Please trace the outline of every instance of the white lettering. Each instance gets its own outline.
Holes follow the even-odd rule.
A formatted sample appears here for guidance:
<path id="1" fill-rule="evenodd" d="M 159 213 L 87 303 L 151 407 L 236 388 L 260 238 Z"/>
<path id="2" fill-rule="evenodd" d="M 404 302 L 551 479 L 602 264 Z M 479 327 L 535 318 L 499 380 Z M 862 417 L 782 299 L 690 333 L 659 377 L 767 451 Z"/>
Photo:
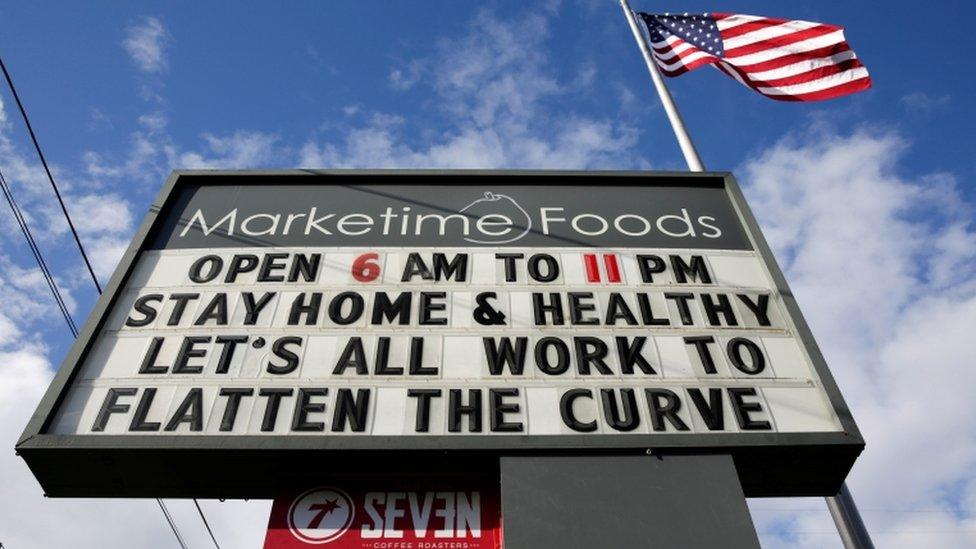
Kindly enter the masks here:
<path id="1" fill-rule="evenodd" d="M 380 538 L 383 534 L 383 520 L 375 508 L 375 504 L 385 499 L 385 494 L 380 492 L 370 492 L 365 495 L 364 502 L 364 509 L 370 518 L 371 524 L 363 524 L 360 535 L 364 538 Z"/>
<path id="2" fill-rule="evenodd" d="M 434 219 L 439 221 L 439 227 L 438 234 L 442 236 L 445 235 L 447 221 L 453 219 L 461 220 L 463 229 L 461 234 L 468 235 L 469 231 L 469 218 L 461 214 L 453 214 L 445 216 L 437 214 L 421 214 L 416 216 L 415 227 L 416 225 L 415 234 L 422 234 L 423 232 L 422 223 L 427 219 Z"/>
<path id="3" fill-rule="evenodd" d="M 353 236 L 356 236 L 368 233 L 373 225 L 374 222 L 372 218 L 364 214 L 355 213 L 353 214 L 349 214 L 339 219 L 337 223 L 337 229 L 340 233 Z M 365 226 L 365 228 L 355 231 L 347 230 L 346 225 L 359 226 Z"/>
<path id="4" fill-rule="evenodd" d="M 565 222 L 566 218 L 549 217 L 548 212 L 550 211 L 557 212 L 555 211 L 561 212 L 565 209 L 560 207 L 550 208 L 544 207 L 540 209 L 540 215 L 542 224 L 543 234 L 550 234 L 549 225 L 550 221 L 555 222 Z"/>
<path id="5" fill-rule="evenodd" d="M 666 215 L 659 217 L 656 223 L 658 229 L 666 235 L 678 238 L 679 237 L 696 236 L 689 213 L 686 209 L 681 209 L 682 215 Z M 668 220 L 673 220 L 685 224 L 685 231 L 676 233 L 672 232 L 665 228 L 664 222 Z"/>
<path id="6" fill-rule="evenodd" d="M 383 225 L 382 234 L 385 235 L 389 234 L 390 223 L 393 217 L 397 215 L 392 213 L 392 208 L 387 207 L 384 213 L 380 215 L 384 220 Z"/>
<path id="7" fill-rule="evenodd" d="M 444 518 L 444 527 L 434 531 L 434 537 L 439 538 L 454 537 L 455 507 L 455 495 L 451 492 L 437 492 L 436 497 L 444 501 L 445 505 L 443 509 L 434 512 L 435 516 Z"/>
<path id="8" fill-rule="evenodd" d="M 198 222 L 205 236 L 209 235 L 226 221 L 228 225 L 226 232 L 229 235 L 233 235 L 236 222 L 237 208 L 235 208 L 226 215 L 212 227 L 207 227 L 205 217 L 200 209 L 197 210 L 189 222 L 180 234 L 180 237 L 184 237 L 190 230 L 195 222 Z"/>
<path id="9" fill-rule="evenodd" d="M 469 530 L 472 538 L 481 538 L 481 527 L 480 520 L 481 516 L 480 497 L 480 492 L 472 492 L 470 503 L 465 492 L 457 492 L 457 526 L 456 530 L 457 537 L 466 537 Z"/>
<path id="10" fill-rule="evenodd" d="M 576 216 L 572 220 L 572 225 L 575 230 L 580 233 L 589 236 L 595 236 L 603 234 L 606 232 L 609 226 L 607 221 L 598 215 L 592 214 L 581 214 Z M 581 227 L 583 219 L 591 219 L 596 220 L 597 223 L 601 228 L 595 231 L 588 231 Z"/>
<path id="11" fill-rule="evenodd" d="M 702 231 L 702 235 L 707 238 L 717 238 L 721 236 L 722 232 L 719 228 L 714 225 L 707 223 L 706 220 L 713 222 L 717 221 L 714 217 L 710 216 L 702 216 L 698 218 L 698 223 L 704 227 L 708 229 L 712 229 L 712 232 Z"/>
<path id="12" fill-rule="evenodd" d="M 419 501 L 418 493 L 414 492 L 409 492 L 408 498 L 412 521 L 416 536 L 421 538 L 426 536 L 427 531 L 434 499 L 433 494 L 425 491 L 422 505 Z"/>
<path id="13" fill-rule="evenodd" d="M 248 235 L 253 236 L 273 235 L 277 232 L 278 224 L 280 220 L 280 214 L 273 214 L 262 213 L 252 215 L 244 219 L 241 224 L 241 232 Z M 255 231 L 248 227 L 253 221 L 265 219 L 270 220 L 270 224 L 267 229 Z"/>
<path id="14" fill-rule="evenodd" d="M 320 226 L 320 223 L 334 216 L 334 214 L 328 214 L 319 218 L 315 218 L 317 207 L 312 207 L 309 213 L 309 218 L 306 224 L 304 234 L 309 235 L 313 227 L 322 234 L 331 235 L 332 233 Z"/>
<path id="15" fill-rule="evenodd" d="M 650 222 L 645 218 L 641 216 L 633 214 L 622 214 L 614 219 L 614 225 L 617 230 L 623 234 L 629 236 L 643 236 L 649 233 L 652 228 Z M 643 227 L 643 229 L 637 232 L 631 232 L 624 228 L 623 223 L 625 219 L 633 219 L 638 221 Z"/>
<path id="16" fill-rule="evenodd" d="M 385 523 L 383 533 L 383 537 L 388 538 L 398 538 L 403 537 L 403 531 L 396 528 L 396 519 L 404 516 L 404 511 L 397 508 L 397 503 L 404 498 L 406 494 L 401 492 L 392 492 L 387 494 L 384 517 Z"/>
<path id="17" fill-rule="evenodd" d="M 479 218 L 476 222 L 476 228 L 483 234 L 490 236 L 501 236 L 511 232 L 512 220 L 507 216 L 500 214 L 489 214 Z M 500 230 L 490 230 L 498 226 L 504 227 Z M 491 221 L 491 219 L 498 219 L 501 221 Z"/>
<path id="18" fill-rule="evenodd" d="M 293 213 L 288 215 L 282 234 L 288 235 L 292 223 L 294 220 L 307 216 L 303 213 L 297 214 Z"/>

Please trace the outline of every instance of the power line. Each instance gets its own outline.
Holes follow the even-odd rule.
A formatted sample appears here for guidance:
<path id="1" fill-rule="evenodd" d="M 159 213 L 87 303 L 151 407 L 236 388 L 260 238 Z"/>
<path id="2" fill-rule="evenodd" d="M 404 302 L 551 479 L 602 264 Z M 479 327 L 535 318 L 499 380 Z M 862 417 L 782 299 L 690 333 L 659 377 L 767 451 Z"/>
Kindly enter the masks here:
<path id="1" fill-rule="evenodd" d="M 17 204 L 1 170 L 0 172 L 0 187 L 7 201 L 11 208 L 24 236 L 27 241 L 36 261 L 40 268 L 73 336 L 77 338 L 78 330 L 71 316 L 68 311 L 64 300 L 27 224 L 26 220 Z M 182 548 L 187 548 L 173 520 L 161 499 L 155 498 Z M 210 527 L 200 511 L 209 532 Z"/>
<path id="2" fill-rule="evenodd" d="M 85 251 L 78 234 L 68 212 L 64 201 L 43 154 L 25 109 L 16 90 L 15 86 L 1 57 L 0 58 L 0 66 L 27 128 L 36 151 L 38 155 L 53 189 L 65 218 L 86 266 L 100 295 L 102 290 L 95 274 L 91 263 Z"/>
<path id="3" fill-rule="evenodd" d="M 188 549 L 174 522 L 167 508 L 161 498 L 156 498 L 156 501 L 166 518 L 168 522 L 182 549 Z"/>
<path id="4" fill-rule="evenodd" d="M 196 498 L 194 498 L 193 501 L 196 507 L 201 518 L 204 523 L 209 534 L 216 548 L 221 549 L 208 522 Z"/>
<path id="5" fill-rule="evenodd" d="M 41 149 L 23 104 L 1 56 L 0 67 L 22 116 L 38 155 L 66 220 L 92 280 L 99 295 L 103 294 L 102 289 L 91 263 L 69 214 L 63 199 Z M 78 331 L 52 276 L 18 206 L 14 200 L 6 181 L 0 172 L 3 192 L 40 267 L 73 336 L 77 339 Z M 186 549 L 186 545 L 164 503 L 161 498 L 155 498 L 182 549 Z M 202 520 L 215 545 L 219 549 L 217 542 L 210 525 L 195 497 L 194 502 Z"/>
<path id="6" fill-rule="evenodd" d="M 78 331 L 65 302 L 27 224 L 26 219 L 16 202 L 13 195 L 1 170 L 0 171 L 0 187 L 27 242 L 35 259 L 73 336 L 77 337 Z"/>

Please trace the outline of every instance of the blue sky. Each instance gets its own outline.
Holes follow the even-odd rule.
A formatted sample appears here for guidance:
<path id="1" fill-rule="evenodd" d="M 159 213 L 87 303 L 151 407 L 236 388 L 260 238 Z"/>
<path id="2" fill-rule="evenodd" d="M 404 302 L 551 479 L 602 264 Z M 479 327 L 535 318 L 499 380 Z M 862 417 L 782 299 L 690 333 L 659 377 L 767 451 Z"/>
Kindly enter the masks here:
<path id="1" fill-rule="evenodd" d="M 77 159 L 80 144 L 98 150 L 122 148 L 146 107 L 137 90 L 147 84 L 164 99 L 171 137 L 181 143 L 198 144 L 202 131 L 219 134 L 245 128 L 278 134 L 287 142 L 322 137 L 329 125 L 347 121 L 341 110 L 349 104 L 409 116 L 406 139 L 423 141 L 423 132 L 443 127 L 445 120 L 427 89 L 406 93 L 389 84 L 390 69 L 437 50 L 439 41 L 471 29 L 473 8 L 457 2 L 425 2 L 422 9 L 411 3 L 297 3 L 285 11 L 273 4 L 239 3 L 233 13 L 219 5 L 147 7 L 134 2 L 97 8 L 75 3 L 50 4 L 42 11 L 28 4 L 5 7 L 6 26 L 2 42 L 7 59 L 31 105 L 35 122 L 53 159 Z M 850 29 L 848 38 L 871 71 L 876 89 L 860 96 L 819 106 L 771 104 L 704 70 L 674 81 L 672 88 L 709 167 L 729 169 L 737 165 L 745 155 L 772 142 L 806 116 L 816 113 L 842 128 L 861 123 L 894 126 L 915 138 L 909 161 L 919 171 L 951 168 L 961 176 L 973 176 L 976 162 L 965 154 L 973 143 L 964 137 L 974 107 L 962 99 L 973 91 L 973 78 L 959 68 L 959 54 L 971 48 L 973 40 L 963 24 L 952 24 L 973 12 L 964 2 L 940 3 L 940 25 L 919 44 L 919 18 L 892 2 L 885 11 L 867 3 L 810 2 L 784 7 L 774 2 L 739 2 L 719 9 L 836 23 Z M 593 69 L 599 77 L 583 89 L 546 99 L 555 111 L 612 117 L 632 123 L 642 131 L 637 149 L 660 166 L 682 166 L 660 118 L 636 51 L 613 1 L 562 5 L 549 20 L 548 68 L 559 81 L 571 81 Z M 138 23 L 148 10 L 163 23 L 170 38 L 166 54 L 167 70 L 138 81 L 137 70 L 119 44 L 125 27 Z M 486 4 L 500 19 L 545 11 L 510 2 Z M 706 2 L 684 2 L 675 9 L 707 11 L 717 6 Z M 633 93 L 632 104 L 621 104 L 621 88 Z M 635 8 L 656 9 L 655 3 L 634 3 Z"/>
<path id="2" fill-rule="evenodd" d="M 684 169 L 684 164 L 616 1 L 555 2 L 291 3 L 180 4 L 100 3 L 8 3 L 0 8 L 0 47 L 103 280 L 107 279 L 136 225 L 171 169 L 197 167 L 499 167 Z M 967 23 L 975 9 L 967 2 L 942 2 L 931 23 L 905 3 L 771 2 L 660 4 L 634 1 L 633 8 L 651 11 L 724 11 L 828 22 L 846 27 L 848 39 L 872 74 L 872 91 L 817 105 L 768 101 L 708 67 L 668 82 L 707 167 L 737 173 L 862 428 L 870 446 L 850 479 L 880 546 L 957 546 L 976 543 L 976 424 L 966 390 L 973 345 L 963 326 L 976 324 L 976 237 L 972 223 L 976 168 L 972 134 L 974 78 L 962 63 L 976 47 Z M 0 221 L 0 435 L 9 448 L 71 340 L 5 206 Z M 0 129 L 0 165 L 27 214 L 80 322 L 96 297 L 65 230 L 9 94 L 4 89 Z M 820 500 L 761 501 L 752 503 L 765 546 L 831 546 L 831 527 Z M 5 456 L 0 474 L 13 479 L 25 513 L 59 513 L 81 525 L 85 512 L 78 502 L 44 502 L 23 464 Z M 205 502 L 224 536 L 244 543 L 262 530 L 266 506 Z M 169 547 L 164 524 L 146 502 L 127 507 L 112 501 L 103 512 L 123 522 L 125 534 Z M 29 519 L 0 515 L 0 540 L 11 547 L 27 546 Z M 79 538 L 84 546 L 125 546 L 118 534 L 87 524 Z M 201 534 L 189 510 L 173 502 L 177 517 L 193 535 Z M 914 417 L 922 405 L 936 410 L 935 426 Z"/>

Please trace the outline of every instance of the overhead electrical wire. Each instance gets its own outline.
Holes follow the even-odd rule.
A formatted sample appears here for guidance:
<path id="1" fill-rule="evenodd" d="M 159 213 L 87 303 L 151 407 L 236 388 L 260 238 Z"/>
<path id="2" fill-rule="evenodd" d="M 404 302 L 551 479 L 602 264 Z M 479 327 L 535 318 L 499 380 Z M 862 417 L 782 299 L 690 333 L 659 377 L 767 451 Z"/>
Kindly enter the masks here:
<path id="1" fill-rule="evenodd" d="M 27 224 L 26 219 L 16 202 L 1 169 L 0 171 L 0 187 L 26 240 L 46 282 L 49 287 L 60 310 L 73 336 L 77 337 L 78 331 L 65 302 Z"/>
<path id="2" fill-rule="evenodd" d="M 156 498 L 156 501 L 171 527 L 173 532 L 177 539 L 179 544 L 182 549 L 187 549 L 187 545 L 186 545 L 175 524 L 167 508 L 161 498 Z"/>
<path id="3" fill-rule="evenodd" d="M 37 263 L 72 334 L 75 338 L 79 335 L 77 328 L 71 316 L 61 293 L 50 271 L 23 215 L 1 170 L 0 171 L 0 187 L 28 244 Z M 157 498 L 156 500 L 182 548 L 187 548 L 173 520 L 161 499 Z M 200 512 L 208 531 L 213 535 L 209 525 L 201 510 Z"/>
<path id="4" fill-rule="evenodd" d="M 210 526 L 196 498 L 194 498 L 193 501 L 204 524 L 216 548 L 221 549 Z"/>
<path id="5" fill-rule="evenodd" d="M 34 146 L 66 220 L 86 266 L 100 295 L 102 290 L 94 272 L 93 267 L 84 249 L 77 231 L 71 219 L 62 196 L 40 147 L 34 131 L 21 100 L 2 58 L 0 56 L 0 66 L 27 128 Z"/>
<path id="6" fill-rule="evenodd" d="M 71 316 L 61 293 L 57 286 L 55 281 L 22 213 L 1 170 L 0 171 L 0 187 L 29 246 L 36 261 L 73 336 L 77 338 L 78 330 Z M 187 548 L 173 520 L 161 499 L 157 498 L 156 500 L 182 548 Z M 201 516 L 209 532 L 210 527 L 201 511 Z"/>
<path id="7" fill-rule="evenodd" d="M 102 289 L 91 263 L 69 214 L 62 196 L 41 149 L 26 111 L 4 62 L 0 56 L 0 67 L 13 97 L 19 109 L 33 144 L 57 199 L 93 283 L 99 295 L 103 294 Z M 18 223 L 58 305 L 73 336 L 77 338 L 78 330 L 51 273 L 18 205 L 1 171 L 0 173 L 0 185 Z M 181 547 L 186 549 L 186 545 L 173 519 L 161 498 L 155 498 Z M 192 499 L 215 546 L 220 549 L 211 527 L 196 498 Z"/>

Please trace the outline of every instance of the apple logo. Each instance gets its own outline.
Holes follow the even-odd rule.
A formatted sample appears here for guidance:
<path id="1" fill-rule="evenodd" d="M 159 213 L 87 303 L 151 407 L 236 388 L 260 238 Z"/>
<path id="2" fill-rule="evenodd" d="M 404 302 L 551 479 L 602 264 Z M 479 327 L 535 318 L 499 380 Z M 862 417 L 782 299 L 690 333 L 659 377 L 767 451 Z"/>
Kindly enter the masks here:
<path id="1" fill-rule="evenodd" d="M 532 220 L 528 213 L 514 199 L 507 195 L 493 193 L 486 190 L 483 197 L 476 200 L 458 211 L 476 219 L 488 216 L 510 220 L 513 227 L 519 227 L 519 219 L 524 219 L 524 229 L 515 236 L 499 240 L 482 240 L 465 236 L 464 240 L 472 243 L 483 244 L 503 244 L 516 241 L 528 234 L 532 227 Z"/>

